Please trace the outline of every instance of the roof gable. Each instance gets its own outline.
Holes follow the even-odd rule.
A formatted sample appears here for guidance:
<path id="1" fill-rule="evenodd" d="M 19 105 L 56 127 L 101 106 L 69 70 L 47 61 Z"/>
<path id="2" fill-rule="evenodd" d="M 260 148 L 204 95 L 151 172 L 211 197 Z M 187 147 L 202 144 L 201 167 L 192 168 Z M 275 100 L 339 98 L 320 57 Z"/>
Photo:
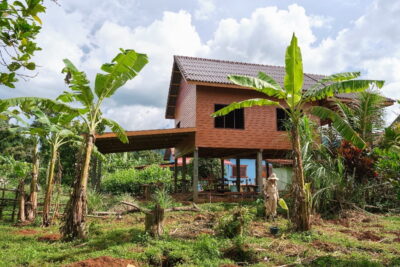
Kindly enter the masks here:
<path id="1" fill-rule="evenodd" d="M 285 74 L 285 68 L 281 66 L 276 66 L 256 64 L 239 62 L 219 60 L 182 56 L 174 56 L 174 60 L 166 109 L 166 118 L 173 119 L 175 114 L 176 101 L 178 96 L 180 84 L 182 77 L 188 82 L 215 85 L 235 85 L 227 79 L 227 76 L 232 74 L 253 76 L 257 76 L 260 71 L 265 72 L 283 86 L 283 82 Z M 303 88 L 307 89 L 317 81 L 323 77 L 323 75 L 309 74 L 304 74 L 304 83 Z"/>

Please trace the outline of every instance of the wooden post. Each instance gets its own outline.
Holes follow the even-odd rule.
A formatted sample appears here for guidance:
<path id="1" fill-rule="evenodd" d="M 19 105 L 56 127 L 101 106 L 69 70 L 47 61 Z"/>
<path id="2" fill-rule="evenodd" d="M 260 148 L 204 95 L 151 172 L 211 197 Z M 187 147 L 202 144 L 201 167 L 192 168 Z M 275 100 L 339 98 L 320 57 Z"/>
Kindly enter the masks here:
<path id="1" fill-rule="evenodd" d="M 175 158 L 174 163 L 174 192 L 177 193 L 177 188 L 178 172 L 178 158 Z"/>
<path id="2" fill-rule="evenodd" d="M 258 150 L 260 151 L 257 151 L 256 164 L 256 183 L 258 190 L 259 194 L 262 194 L 263 192 L 263 188 L 262 171 L 262 150 Z"/>
<path id="3" fill-rule="evenodd" d="M 222 158 L 220 159 L 221 169 L 221 188 L 223 192 L 225 189 L 225 170 L 224 159 Z"/>
<path id="4" fill-rule="evenodd" d="M 240 159 L 238 158 L 236 158 L 236 184 L 237 192 L 240 192 L 240 186 L 241 182 L 240 177 L 241 175 L 240 168 L 241 170 L 240 165 Z"/>
<path id="5" fill-rule="evenodd" d="M 15 197 L 14 201 L 12 214 L 11 217 L 12 217 L 11 219 L 13 223 L 15 216 L 15 211 L 17 207 L 17 204 L 19 195 L 19 191 L 17 191 L 19 190 L 15 191 Z"/>
<path id="6" fill-rule="evenodd" d="M 2 192 L 2 196 L 0 204 L 0 219 L 2 219 L 3 207 L 5 204 L 4 200 L 5 196 L 5 183 L 3 187 L 4 190 Z"/>
<path id="7" fill-rule="evenodd" d="M 198 156 L 199 158 L 198 152 L 198 148 L 195 148 L 194 152 L 193 153 L 193 200 L 194 202 L 198 201 L 198 178 L 199 180 L 198 173 Z"/>
<path id="8" fill-rule="evenodd" d="M 182 192 L 186 192 L 187 190 L 187 185 L 188 183 L 187 178 L 186 176 L 187 172 L 186 157 L 184 157 L 186 156 L 182 157 Z"/>

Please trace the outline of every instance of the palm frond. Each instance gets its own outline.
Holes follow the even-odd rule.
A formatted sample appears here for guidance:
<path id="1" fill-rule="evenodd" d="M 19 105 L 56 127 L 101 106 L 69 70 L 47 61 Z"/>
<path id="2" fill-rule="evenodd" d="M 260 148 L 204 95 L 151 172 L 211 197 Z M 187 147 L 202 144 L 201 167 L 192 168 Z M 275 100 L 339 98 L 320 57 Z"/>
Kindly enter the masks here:
<path id="1" fill-rule="evenodd" d="M 332 122 L 333 127 L 335 128 L 342 137 L 352 143 L 359 148 L 363 148 L 365 147 L 365 143 L 364 141 L 341 116 L 335 112 L 327 108 L 320 106 L 315 106 L 311 108 L 310 112 L 314 115 L 319 117 L 322 119 L 330 119 Z"/>

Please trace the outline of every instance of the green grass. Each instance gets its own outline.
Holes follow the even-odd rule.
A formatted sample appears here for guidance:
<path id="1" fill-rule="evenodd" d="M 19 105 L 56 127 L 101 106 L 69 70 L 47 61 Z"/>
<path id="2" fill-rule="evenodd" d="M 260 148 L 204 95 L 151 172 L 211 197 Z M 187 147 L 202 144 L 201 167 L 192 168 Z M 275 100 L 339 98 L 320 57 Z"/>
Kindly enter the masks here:
<path id="1" fill-rule="evenodd" d="M 249 266 L 272 266 L 288 264 L 297 264 L 297 266 L 400 266 L 400 243 L 394 240 L 400 232 L 400 216 L 395 215 L 374 217 L 372 222 L 362 222 L 355 216 L 349 228 L 333 222 L 325 221 L 314 226 L 312 231 L 304 233 L 292 233 L 287 228 L 287 222 L 283 217 L 274 222 L 266 222 L 257 217 L 251 222 L 249 234 L 241 238 L 226 238 L 214 235 L 214 228 L 223 214 L 229 214 L 238 204 L 203 204 L 201 213 L 207 220 L 197 220 L 198 213 L 188 212 L 172 212 L 167 214 L 165 229 L 169 233 L 158 239 L 153 239 L 144 232 L 144 216 L 138 213 L 125 216 L 121 221 L 113 218 L 103 219 L 89 219 L 90 238 L 86 241 L 65 243 L 59 241 L 50 243 L 37 240 L 40 236 L 58 233 L 59 224 L 46 229 L 32 226 L 16 227 L 8 222 L 0 222 L 0 266 L 60 266 L 85 259 L 103 256 L 110 256 L 118 258 L 134 259 L 148 266 L 159 266 L 163 264 L 170 266 L 218 266 L 230 263 L 247 262 Z M 356 236 L 366 231 L 370 231 L 382 238 L 378 241 L 365 240 Z M 278 225 L 282 231 L 276 236 L 269 235 L 269 226 Z M 245 205 L 255 213 L 256 209 L 250 204 Z M 36 231 L 29 235 L 29 231 Z"/>

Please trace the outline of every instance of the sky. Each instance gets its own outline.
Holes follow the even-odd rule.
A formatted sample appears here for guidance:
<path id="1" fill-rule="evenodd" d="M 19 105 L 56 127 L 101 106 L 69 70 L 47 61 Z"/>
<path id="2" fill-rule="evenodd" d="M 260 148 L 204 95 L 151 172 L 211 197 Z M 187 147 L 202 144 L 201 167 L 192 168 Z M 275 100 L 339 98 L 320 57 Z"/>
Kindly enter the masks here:
<path id="1" fill-rule="evenodd" d="M 36 53 L 34 60 L 39 66 L 37 76 L 27 81 L 21 80 L 14 89 L 4 87 L 0 88 L 0 98 L 23 96 L 37 96 L 54 98 L 67 89 L 61 73 L 64 58 L 70 59 L 79 69 L 84 70 L 92 82 L 102 63 L 110 62 L 120 48 L 131 49 L 148 55 L 149 63 L 135 79 L 129 82 L 104 104 L 104 115 L 117 121 L 127 130 L 155 129 L 173 127 L 172 120 L 165 120 L 165 109 L 174 55 L 192 56 L 275 65 L 284 65 L 284 53 L 293 32 L 297 35 L 302 52 L 305 73 L 329 74 L 347 71 L 361 71 L 364 78 L 386 80 L 382 93 L 386 96 L 395 99 L 400 99 L 400 1 L 390 0 L 331 0 L 327 1 L 313 0 L 292 1 L 284 0 L 88 0 L 58 0 L 58 4 L 46 0 L 47 12 L 42 15 L 43 27 L 36 41 L 43 50 Z M 386 109 L 386 120 L 389 124 L 400 112 L 399 104 Z"/>

